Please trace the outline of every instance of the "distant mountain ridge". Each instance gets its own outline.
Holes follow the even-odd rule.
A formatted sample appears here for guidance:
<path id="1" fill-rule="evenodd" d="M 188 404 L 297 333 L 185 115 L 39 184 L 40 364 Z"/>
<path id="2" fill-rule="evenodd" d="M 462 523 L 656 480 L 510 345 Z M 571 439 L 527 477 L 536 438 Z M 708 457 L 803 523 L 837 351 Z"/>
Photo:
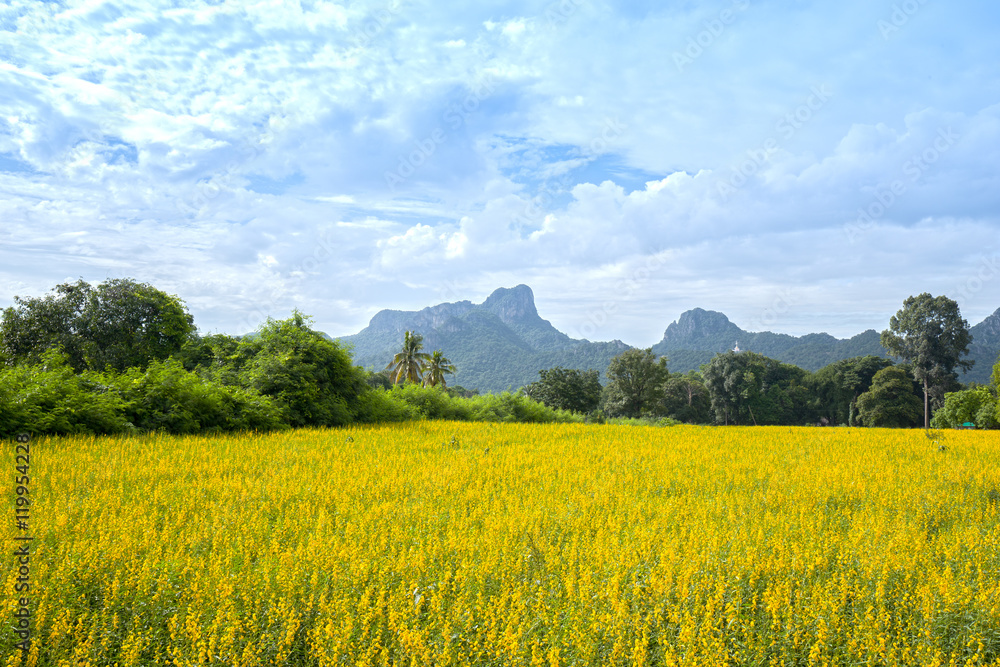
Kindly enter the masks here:
<path id="1" fill-rule="evenodd" d="M 380 371 L 401 347 L 405 330 L 423 334 L 425 352 L 441 349 L 459 370 L 449 383 L 491 392 L 515 389 L 538 379 L 538 370 L 559 366 L 583 370 L 596 369 L 602 374 L 613 357 L 632 347 L 620 341 L 598 342 L 572 339 L 538 314 L 531 288 L 524 284 L 495 290 L 481 305 L 466 301 L 443 303 L 416 311 L 381 310 L 360 333 L 337 339 L 350 346 L 355 364 Z M 841 359 L 866 355 L 889 356 L 879 342 L 879 333 L 872 328 L 848 339 L 838 339 L 826 333 L 810 334 L 799 337 L 769 332 L 746 332 L 719 312 L 696 308 L 685 312 L 666 329 L 662 340 L 652 347 L 655 354 L 668 356 L 671 372 L 687 372 L 709 362 L 715 354 L 732 349 L 735 345 L 813 371 Z M 973 336 L 969 358 L 977 361 L 972 371 L 961 377 L 962 381 L 988 383 L 993 365 L 1000 353 L 1000 309 L 970 330 Z"/>
<path id="2" fill-rule="evenodd" d="M 417 311 L 382 310 L 374 316 L 367 327 L 357 334 L 337 339 L 351 346 L 355 364 L 376 370 L 384 368 L 400 348 L 405 330 L 424 335 L 424 351 L 441 349 L 457 368 L 456 375 L 448 378 L 449 384 L 493 392 L 518 388 L 538 379 L 538 371 L 558 365 L 582 370 L 595 369 L 602 374 L 612 358 L 630 347 L 620 341 L 593 342 L 571 338 L 540 317 L 535 306 L 533 292 L 527 285 L 497 289 L 481 304 L 464 301 L 440 304 Z"/>
<path id="3" fill-rule="evenodd" d="M 671 369 L 680 372 L 695 369 L 707 362 L 717 353 L 733 349 L 738 344 L 741 350 L 749 350 L 813 371 L 839 360 L 856 356 L 873 355 L 887 357 L 888 354 L 879 342 L 879 333 L 871 329 L 848 339 L 838 339 L 826 333 L 810 334 L 799 337 L 769 332 L 747 332 L 733 323 L 722 313 L 695 308 L 684 313 L 666 329 L 663 339 L 652 348 L 655 353 L 669 357 Z"/>

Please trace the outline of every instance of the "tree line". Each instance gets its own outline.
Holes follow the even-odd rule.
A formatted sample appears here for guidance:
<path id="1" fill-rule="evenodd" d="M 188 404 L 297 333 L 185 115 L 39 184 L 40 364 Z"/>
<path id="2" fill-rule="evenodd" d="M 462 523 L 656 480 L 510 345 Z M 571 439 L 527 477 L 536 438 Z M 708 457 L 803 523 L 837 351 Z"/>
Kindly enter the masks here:
<path id="1" fill-rule="evenodd" d="M 309 317 L 295 311 L 287 320 L 270 320 L 248 336 L 199 335 L 182 299 L 131 279 L 115 279 L 93 286 L 83 281 L 59 285 L 43 298 L 19 298 L 0 317 L 0 437 L 20 433 L 116 433 L 161 431 L 180 433 L 275 429 L 431 418 L 500 421 L 601 421 L 609 419 L 712 424 L 844 424 L 874 426 L 916 426 L 935 409 L 935 427 L 974 422 L 981 427 L 995 427 L 999 419 L 996 388 L 1000 381 L 1000 364 L 995 368 L 992 386 L 961 388 L 954 374 L 967 341 L 968 327 L 944 297 L 925 295 L 908 300 L 883 335 L 883 343 L 900 356 L 899 364 L 873 356 L 836 362 L 814 374 L 750 351 L 719 354 L 698 372 L 671 374 L 665 357 L 658 358 L 649 350 L 628 350 L 610 361 L 602 387 L 598 371 L 555 368 L 540 370 L 538 380 L 513 393 L 478 395 L 461 387 L 448 387 L 446 377 L 457 370 L 441 350 L 424 353 L 420 333 L 405 332 L 401 349 L 380 373 L 354 366 L 348 350 L 312 329 Z"/>

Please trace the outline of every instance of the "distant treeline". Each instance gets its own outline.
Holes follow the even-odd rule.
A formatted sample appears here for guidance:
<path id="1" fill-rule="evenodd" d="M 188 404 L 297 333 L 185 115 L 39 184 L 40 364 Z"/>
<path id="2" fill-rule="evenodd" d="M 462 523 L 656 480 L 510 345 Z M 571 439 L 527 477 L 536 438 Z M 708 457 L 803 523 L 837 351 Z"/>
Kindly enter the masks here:
<path id="1" fill-rule="evenodd" d="M 907 427 L 921 425 L 924 395 L 911 367 L 871 356 L 837 362 L 814 373 L 752 353 L 719 354 L 699 372 L 671 374 L 666 359 L 646 350 L 629 350 L 614 358 L 605 371 L 606 384 L 600 384 L 598 370 L 542 369 L 538 381 L 515 393 L 477 395 L 462 388 L 389 382 L 389 372 L 373 373 L 354 365 L 347 350 L 311 328 L 309 318 L 297 312 L 285 320 L 270 320 L 250 336 L 198 335 L 183 301 L 145 284 L 122 278 L 92 286 L 83 281 L 60 285 L 43 298 L 18 298 L 0 319 L 0 435 L 140 432 L 203 433 L 430 419 L 538 422 L 637 420 L 649 423 L 752 424 L 842 424 Z M 955 382 L 936 385 L 929 399 L 936 409 L 935 426 L 948 427 L 969 421 L 992 429 L 1000 419 L 996 395 L 1000 363 L 990 386 L 963 388 Z"/>

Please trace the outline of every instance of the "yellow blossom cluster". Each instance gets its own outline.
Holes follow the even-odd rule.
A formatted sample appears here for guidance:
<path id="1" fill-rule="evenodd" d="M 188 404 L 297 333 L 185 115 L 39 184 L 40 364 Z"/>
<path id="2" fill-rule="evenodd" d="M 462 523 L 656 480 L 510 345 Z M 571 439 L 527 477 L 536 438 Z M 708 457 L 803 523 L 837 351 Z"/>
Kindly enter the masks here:
<path id="1" fill-rule="evenodd" d="M 0 644 L 0 665 L 539 665 L 1000 665 L 1000 438 L 991 433 L 832 428 L 728 428 L 420 422 L 342 429 L 199 437 L 56 438 L 32 444 L 32 650 L 15 651 L 10 636 Z M 7 569 L 3 613 L 11 619 L 16 571 Z"/>

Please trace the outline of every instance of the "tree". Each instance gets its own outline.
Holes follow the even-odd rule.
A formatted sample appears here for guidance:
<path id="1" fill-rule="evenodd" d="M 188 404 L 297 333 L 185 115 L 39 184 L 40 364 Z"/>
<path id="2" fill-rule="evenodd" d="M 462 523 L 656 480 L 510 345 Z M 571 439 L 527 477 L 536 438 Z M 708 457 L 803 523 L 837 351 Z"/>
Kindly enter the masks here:
<path id="1" fill-rule="evenodd" d="M 407 380 L 415 384 L 419 384 L 427 362 L 430 358 L 429 354 L 421 352 L 423 336 L 406 331 L 404 335 L 404 341 L 402 350 L 394 356 L 393 360 L 387 365 L 385 370 L 391 371 L 389 378 L 394 385 Z"/>
<path id="2" fill-rule="evenodd" d="M 523 387 L 522 392 L 530 398 L 556 409 L 563 409 L 585 414 L 596 410 L 600 402 L 602 390 L 597 369 L 584 371 L 557 366 L 539 371 L 539 380 Z"/>
<path id="3" fill-rule="evenodd" d="M 447 389 L 445 374 L 454 374 L 456 369 L 449 359 L 445 358 L 440 350 L 436 350 L 432 354 L 425 370 L 423 382 L 424 386 L 428 386 L 433 387 L 439 385 L 444 389 Z"/>
<path id="4" fill-rule="evenodd" d="M 17 306 L 6 309 L 0 322 L 0 350 L 9 363 L 36 363 L 47 349 L 61 348 L 75 371 L 112 369 L 120 372 L 132 367 L 144 367 L 153 361 L 166 359 L 179 351 L 195 330 L 192 318 L 179 298 L 165 293 L 147 284 L 128 279 L 110 279 L 94 287 L 82 280 L 59 285 L 43 298 L 14 298 Z"/>
<path id="5" fill-rule="evenodd" d="M 881 343 L 891 354 L 912 364 L 914 378 L 923 385 L 924 403 L 924 427 L 929 429 L 931 388 L 956 379 L 955 367 L 968 371 L 973 365 L 972 361 L 959 359 L 968 353 L 968 347 L 972 339 L 967 321 L 961 317 L 957 303 L 945 296 L 933 297 L 927 292 L 915 297 L 905 299 L 902 309 L 890 319 L 890 327 L 881 334 Z"/>
<path id="6" fill-rule="evenodd" d="M 606 373 L 608 384 L 605 390 L 604 401 L 608 415 L 636 418 L 654 412 L 669 376 L 666 357 L 656 357 L 650 348 L 644 349 L 629 349 L 613 358 L 609 364 Z"/>
<path id="7" fill-rule="evenodd" d="M 920 418 L 920 400 L 914 392 L 914 384 L 906 370 L 899 366 L 891 366 L 877 372 L 874 377 L 871 388 L 857 398 L 857 407 L 859 419 L 864 426 L 875 427 L 906 428 L 918 425 Z"/>
<path id="8" fill-rule="evenodd" d="M 998 427 L 997 418 L 998 401 L 991 388 L 983 386 L 977 386 L 966 390 L 947 393 L 943 407 L 935 411 L 931 424 L 936 428 L 953 428 L 958 427 L 968 422 L 974 423 L 979 428 L 990 429 Z"/>
<path id="9" fill-rule="evenodd" d="M 713 415 L 708 391 L 700 374 L 695 371 L 690 371 L 686 374 L 672 374 L 664 387 L 664 393 L 660 400 L 660 413 L 673 419 L 688 423 L 704 424 L 712 421 Z"/>
<path id="10" fill-rule="evenodd" d="M 765 356 L 752 352 L 734 352 L 730 351 L 715 356 L 704 369 L 703 375 L 717 422 L 724 424 L 758 423 L 753 408 L 754 404 L 759 404 L 764 387 L 763 382 L 766 373 Z"/>
<path id="11" fill-rule="evenodd" d="M 816 372 L 811 379 L 812 391 L 818 403 L 817 408 L 822 416 L 829 418 L 833 423 L 853 425 L 857 425 L 856 402 L 858 397 L 870 388 L 874 375 L 880 370 L 892 365 L 891 361 L 882 357 L 870 355 L 841 360 L 828 365 Z"/>
<path id="12" fill-rule="evenodd" d="M 236 376 L 240 385 L 271 397 L 284 410 L 286 421 L 293 426 L 339 426 L 353 421 L 359 396 L 368 389 L 363 369 L 352 365 L 350 355 L 338 344 L 308 327 L 310 319 L 296 311 L 291 318 L 284 320 L 269 320 L 254 335 L 243 338 L 229 368 L 219 368 L 216 373 Z"/>

